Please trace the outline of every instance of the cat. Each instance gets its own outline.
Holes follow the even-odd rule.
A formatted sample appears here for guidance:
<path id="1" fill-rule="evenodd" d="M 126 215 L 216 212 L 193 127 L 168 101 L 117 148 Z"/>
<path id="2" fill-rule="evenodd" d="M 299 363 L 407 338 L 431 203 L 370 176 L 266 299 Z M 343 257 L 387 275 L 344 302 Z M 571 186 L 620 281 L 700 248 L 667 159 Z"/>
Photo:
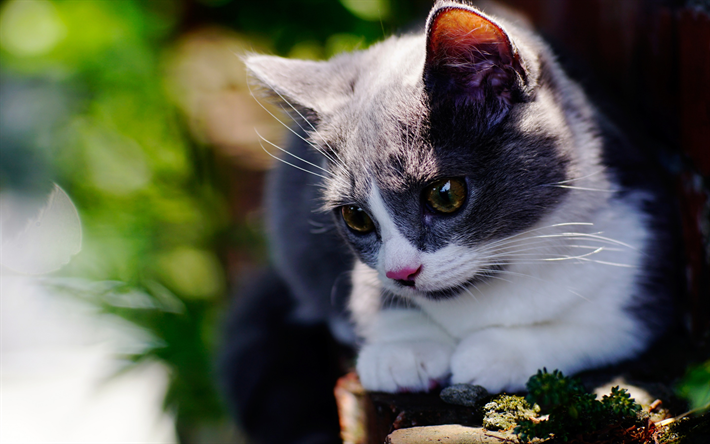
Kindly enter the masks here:
<path id="1" fill-rule="evenodd" d="M 365 390 L 395 392 L 425 391 L 452 383 L 478 384 L 493 392 L 522 390 L 528 378 L 543 367 L 571 374 L 639 356 L 670 325 L 676 254 L 668 198 L 644 158 L 590 101 L 581 87 L 565 74 L 548 45 L 528 28 L 485 13 L 463 1 L 440 1 L 432 8 L 423 33 L 391 37 L 364 50 L 338 55 L 327 61 L 290 60 L 268 55 L 247 56 L 247 69 L 265 93 L 294 118 L 291 139 L 272 175 L 267 190 L 268 227 L 273 268 L 248 292 L 232 323 L 224 368 L 230 394 L 250 416 L 258 388 L 248 388 L 240 376 L 276 367 L 266 362 L 264 350 L 298 349 L 283 336 L 327 326 L 334 338 L 357 349 L 356 371 Z M 281 388 L 304 377 L 331 387 L 337 370 L 308 345 L 310 359 L 293 358 L 282 366 L 309 370 L 280 370 Z M 278 322 L 282 337 L 261 326 L 256 340 L 244 327 L 277 306 L 280 311 L 265 324 Z M 303 442 L 319 442 L 313 435 Z"/>

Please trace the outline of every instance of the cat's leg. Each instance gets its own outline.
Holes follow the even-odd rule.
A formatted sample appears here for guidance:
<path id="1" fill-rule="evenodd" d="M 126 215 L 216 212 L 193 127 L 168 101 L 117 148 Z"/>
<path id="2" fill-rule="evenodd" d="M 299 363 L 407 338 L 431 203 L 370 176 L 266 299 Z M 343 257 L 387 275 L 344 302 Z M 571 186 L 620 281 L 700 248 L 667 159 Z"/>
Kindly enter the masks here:
<path id="1" fill-rule="evenodd" d="M 237 303 L 226 320 L 223 350 L 219 364 L 223 392 L 240 424 L 255 442 L 287 444 L 305 443 L 312 444 L 334 444 L 341 443 L 337 409 L 333 391 L 337 378 L 344 372 L 338 364 L 340 347 L 336 344 L 325 324 L 307 324 L 298 322 L 292 314 L 295 303 L 288 287 L 275 271 L 269 271 L 255 278 L 242 289 Z"/>
<path id="2" fill-rule="evenodd" d="M 454 340 L 429 318 L 417 309 L 385 309 L 376 314 L 377 318 L 370 326 L 365 344 L 360 351 L 357 362 L 357 371 L 364 388 L 371 391 L 395 392 L 408 391 L 427 391 L 448 380 L 450 373 L 450 361 L 455 345 Z"/>
<path id="3" fill-rule="evenodd" d="M 555 321 L 533 325 L 516 327 L 492 327 L 471 333 L 460 342 L 452 356 L 452 382 L 479 384 L 494 393 L 502 391 L 515 391 L 523 389 L 528 378 L 544 367 L 549 370 L 558 369 L 568 374 L 587 368 L 591 368 L 619 361 L 632 356 L 641 351 L 648 339 L 636 322 L 622 311 L 590 314 L 593 310 L 583 304 L 575 312 L 565 317 L 564 321 Z"/>

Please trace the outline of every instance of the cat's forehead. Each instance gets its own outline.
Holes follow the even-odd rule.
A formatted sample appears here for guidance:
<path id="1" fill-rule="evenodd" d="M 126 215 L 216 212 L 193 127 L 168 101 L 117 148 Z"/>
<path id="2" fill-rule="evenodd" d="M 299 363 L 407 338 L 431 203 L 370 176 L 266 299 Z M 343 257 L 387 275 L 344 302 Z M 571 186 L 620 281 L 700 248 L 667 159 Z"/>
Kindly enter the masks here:
<path id="1" fill-rule="evenodd" d="M 405 37 L 384 42 L 374 48 L 365 60 L 366 66 L 353 88 L 351 100 L 323 119 L 315 138 L 319 143 L 336 151 L 339 158 L 335 165 L 331 165 L 334 175 L 327 187 L 326 200 L 363 202 L 374 185 L 393 192 L 404 192 L 416 182 L 427 181 L 436 174 L 437 165 L 433 158 L 433 152 L 427 139 L 428 113 L 422 79 L 422 72 L 424 61 L 423 40 L 416 37 Z M 399 45 L 396 53 L 388 47 L 395 44 Z"/>
<path id="2" fill-rule="evenodd" d="M 338 158 L 331 164 L 329 169 L 332 173 L 324 187 L 326 200 L 341 204 L 352 203 L 365 204 L 374 186 L 386 192 L 398 194 L 407 192 L 418 184 L 429 180 L 437 174 L 437 164 L 432 159 L 426 160 L 431 150 L 420 140 L 407 145 L 399 137 L 387 139 L 378 135 L 371 135 L 367 137 L 354 137 L 344 143 L 349 147 L 339 151 Z M 352 148 L 356 146 L 360 149 Z"/>
<path id="3" fill-rule="evenodd" d="M 335 204 L 353 203 L 366 204 L 372 190 L 376 188 L 388 194 L 407 194 L 415 191 L 423 185 L 442 175 L 447 168 L 446 164 L 430 141 L 428 135 L 428 109 L 419 101 L 415 101 L 404 107 L 389 107 L 373 103 L 353 111 L 347 124 L 340 125 L 340 133 L 329 144 L 337 154 L 337 159 L 330 164 L 331 178 L 326 181 L 326 201 L 331 201 Z"/>

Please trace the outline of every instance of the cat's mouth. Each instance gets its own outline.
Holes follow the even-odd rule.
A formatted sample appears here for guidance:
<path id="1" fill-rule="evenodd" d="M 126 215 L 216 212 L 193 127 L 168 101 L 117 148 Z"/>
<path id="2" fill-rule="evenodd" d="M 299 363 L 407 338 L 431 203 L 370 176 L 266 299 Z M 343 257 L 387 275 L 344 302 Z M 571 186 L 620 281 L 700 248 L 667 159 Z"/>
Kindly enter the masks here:
<path id="1" fill-rule="evenodd" d="M 481 283 L 485 282 L 492 278 L 496 270 L 486 270 L 486 273 L 480 273 L 475 275 L 466 281 L 457 285 L 435 290 L 424 290 L 418 287 L 415 282 L 407 281 L 403 282 L 395 281 L 403 294 L 411 292 L 431 300 L 443 300 L 452 299 L 462 295 L 470 295 L 471 290 L 469 288 Z"/>

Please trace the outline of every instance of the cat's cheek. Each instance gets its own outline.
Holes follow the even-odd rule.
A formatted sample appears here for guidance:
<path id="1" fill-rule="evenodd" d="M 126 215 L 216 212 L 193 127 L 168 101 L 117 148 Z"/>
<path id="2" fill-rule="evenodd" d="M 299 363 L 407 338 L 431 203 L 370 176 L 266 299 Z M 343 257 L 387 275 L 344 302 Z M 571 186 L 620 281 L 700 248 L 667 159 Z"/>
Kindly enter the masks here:
<path id="1" fill-rule="evenodd" d="M 520 346 L 511 332 L 494 328 L 472 334 L 460 342 L 452 356 L 451 364 L 453 384 L 472 384 L 484 386 L 490 393 L 498 393 L 504 391 L 519 391 L 524 389 L 526 381 L 534 372 L 526 355 L 526 351 Z"/>
<path id="2" fill-rule="evenodd" d="M 450 362 L 454 347 L 435 341 L 408 341 L 404 342 L 377 343 L 365 345 L 360 352 L 357 361 L 357 370 L 361 383 L 366 390 L 394 393 L 401 392 L 426 392 L 436 387 L 447 383 L 450 375 Z"/>

